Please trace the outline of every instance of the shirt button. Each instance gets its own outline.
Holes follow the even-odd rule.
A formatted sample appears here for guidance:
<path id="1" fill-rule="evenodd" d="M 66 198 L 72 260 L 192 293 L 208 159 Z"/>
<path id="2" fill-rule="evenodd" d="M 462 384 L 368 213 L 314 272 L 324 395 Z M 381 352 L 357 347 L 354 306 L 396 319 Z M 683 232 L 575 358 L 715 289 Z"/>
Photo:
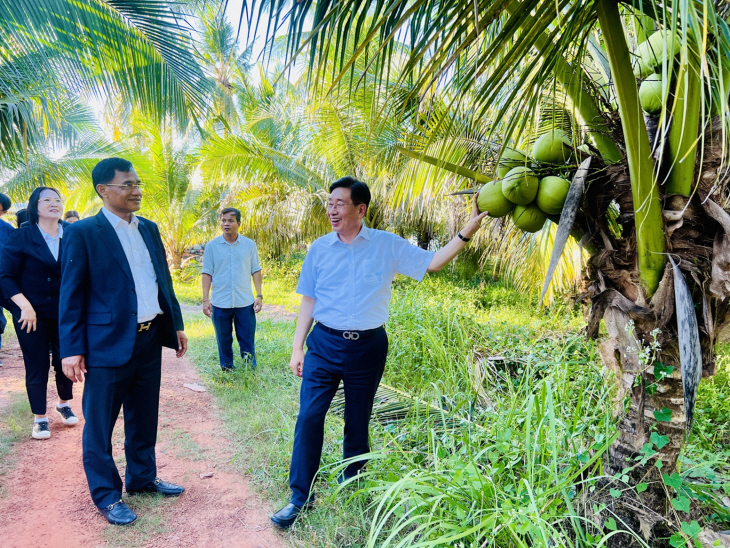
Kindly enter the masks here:
<path id="1" fill-rule="evenodd" d="M 51 278 L 48 278 L 47 281 L 50 282 L 51 282 Z"/>

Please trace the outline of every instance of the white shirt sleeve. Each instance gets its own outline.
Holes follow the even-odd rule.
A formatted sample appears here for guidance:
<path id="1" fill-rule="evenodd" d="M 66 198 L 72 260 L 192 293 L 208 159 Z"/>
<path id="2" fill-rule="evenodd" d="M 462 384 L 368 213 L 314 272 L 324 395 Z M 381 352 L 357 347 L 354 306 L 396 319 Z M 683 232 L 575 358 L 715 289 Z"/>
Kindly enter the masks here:
<path id="1" fill-rule="evenodd" d="M 394 268 L 397 273 L 402 274 L 418 281 L 422 280 L 435 253 L 420 248 L 410 243 L 400 236 L 393 235 L 393 251 Z"/>
<path id="2" fill-rule="evenodd" d="M 316 247 L 312 244 L 304 260 L 295 293 L 315 299 L 316 279 Z"/>

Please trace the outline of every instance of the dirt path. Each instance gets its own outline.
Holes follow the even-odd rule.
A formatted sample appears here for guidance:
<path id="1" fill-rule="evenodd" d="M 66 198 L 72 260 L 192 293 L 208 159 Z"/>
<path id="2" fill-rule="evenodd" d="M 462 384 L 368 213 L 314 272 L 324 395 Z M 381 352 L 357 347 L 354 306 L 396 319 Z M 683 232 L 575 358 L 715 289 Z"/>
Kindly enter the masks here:
<path id="1" fill-rule="evenodd" d="M 66 548 L 108 546 L 183 547 L 209 547 L 276 548 L 286 546 L 285 538 L 272 530 L 269 521 L 271 507 L 252 492 L 245 477 L 238 474 L 228 465 L 234 453 L 234 447 L 217 415 L 211 394 L 204 392 L 195 392 L 182 385 L 202 382 L 193 366 L 186 358 L 176 359 L 173 351 L 165 349 L 163 354 L 160 425 L 157 448 L 158 472 L 161 478 L 186 486 L 186 492 L 176 500 L 153 496 L 124 497 L 140 517 L 133 526 L 113 527 L 97 512 L 90 499 L 81 460 L 81 438 L 83 423 L 81 412 L 81 386 L 76 386 L 73 407 L 82 420 L 76 427 L 65 427 L 57 416 L 50 414 L 52 437 L 48 440 L 34 440 L 29 436 L 33 420 L 28 416 L 28 437 L 12 449 L 16 462 L 11 472 L 0 479 L 5 488 L 5 494 L 0 500 L 0 544 L 5 548 Z M 11 343 L 2 353 L 4 366 L 0 368 L 0 407 L 6 404 L 12 393 L 24 392 L 23 380 L 24 370 L 19 348 Z M 122 422 L 120 415 L 114 439 L 114 453 L 121 472 L 124 468 Z M 49 384 L 49 410 L 56 401 L 55 387 Z"/>

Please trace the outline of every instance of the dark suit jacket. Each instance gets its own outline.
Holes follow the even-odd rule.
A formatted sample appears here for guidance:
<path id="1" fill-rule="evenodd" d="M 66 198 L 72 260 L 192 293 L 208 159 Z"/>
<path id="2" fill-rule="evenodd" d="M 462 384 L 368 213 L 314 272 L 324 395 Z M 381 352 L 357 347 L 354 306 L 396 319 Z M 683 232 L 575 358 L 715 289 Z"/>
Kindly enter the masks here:
<path id="1" fill-rule="evenodd" d="M 60 221 L 65 230 L 59 246 L 59 260 L 54 259 L 37 225 L 28 224 L 10 233 L 0 256 L 0 286 L 2 293 L 4 306 L 10 310 L 14 317 L 18 318 L 21 312 L 19 307 L 9 298 L 21 292 L 32 305 L 38 318 L 47 319 L 57 319 L 59 308 L 59 292 L 61 281 L 61 259 L 63 254 L 66 231 L 70 224 Z"/>
<path id="2" fill-rule="evenodd" d="M 129 361 L 133 353 L 137 329 L 137 299 L 131 270 L 122 246 L 113 227 L 101 211 L 96 216 L 73 223 L 64 233 L 65 246 L 62 262 L 62 281 L 60 291 L 60 305 L 59 330 L 62 358 L 85 354 L 88 367 L 118 367 Z M 139 229 L 150 255 L 157 279 L 159 305 L 164 313 L 157 318 L 162 345 L 177 349 L 178 345 L 176 331 L 184 329 L 180 308 L 175 295 L 163 245 L 157 225 L 139 216 Z"/>

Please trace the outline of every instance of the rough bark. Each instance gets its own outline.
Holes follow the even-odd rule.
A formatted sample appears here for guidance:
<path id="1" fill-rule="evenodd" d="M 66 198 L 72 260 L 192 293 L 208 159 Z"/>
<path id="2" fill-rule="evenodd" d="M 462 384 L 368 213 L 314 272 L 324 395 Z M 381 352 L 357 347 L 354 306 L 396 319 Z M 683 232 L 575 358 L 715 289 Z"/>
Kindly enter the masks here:
<path id="1" fill-rule="evenodd" d="M 616 384 L 615 407 L 619 436 L 604 460 L 604 472 L 608 477 L 592 500 L 606 504 L 609 511 L 594 517 L 597 522 L 616 516 L 653 546 L 661 546 L 678 525 L 673 520 L 660 474 L 673 472 L 685 438 L 686 422 L 674 298 L 673 275 L 668 265 L 658 289 L 651 299 L 647 299 L 639 282 L 631 186 L 626 166 L 615 165 L 597 168 L 587 195 L 579 224 L 597 250 L 589 262 L 585 297 L 592 301 L 587 334 L 596 337 L 601 318 L 605 321 L 608 337 L 600 346 L 600 354 Z M 661 187 L 667 249 L 678 264 L 692 295 L 700 332 L 704 376 L 715 374 L 715 337 L 726 318 L 730 284 L 730 215 L 724 210 L 729 201 L 725 187 L 730 175 L 723 159 L 728 160 L 717 119 L 704 134 L 704 147 L 698 151 L 698 187 L 692 197 L 665 194 Z M 645 444 L 651 444 L 652 431 L 670 440 L 649 462 L 642 464 L 636 459 Z M 653 341 L 652 331 L 659 329 L 660 352 L 651 363 L 640 363 L 637 350 Z M 658 381 L 654 374 L 655 362 L 674 367 L 671 375 Z M 614 546 L 639 545 L 631 535 L 615 535 L 610 544 Z M 671 410 L 671 421 L 657 421 L 654 411 Z M 628 494 L 617 499 L 607 495 L 613 485 Z M 647 482 L 649 488 L 640 494 L 625 487 Z M 658 458 L 663 462 L 661 471 L 655 466 Z M 656 385 L 656 391 L 646 389 Z"/>

